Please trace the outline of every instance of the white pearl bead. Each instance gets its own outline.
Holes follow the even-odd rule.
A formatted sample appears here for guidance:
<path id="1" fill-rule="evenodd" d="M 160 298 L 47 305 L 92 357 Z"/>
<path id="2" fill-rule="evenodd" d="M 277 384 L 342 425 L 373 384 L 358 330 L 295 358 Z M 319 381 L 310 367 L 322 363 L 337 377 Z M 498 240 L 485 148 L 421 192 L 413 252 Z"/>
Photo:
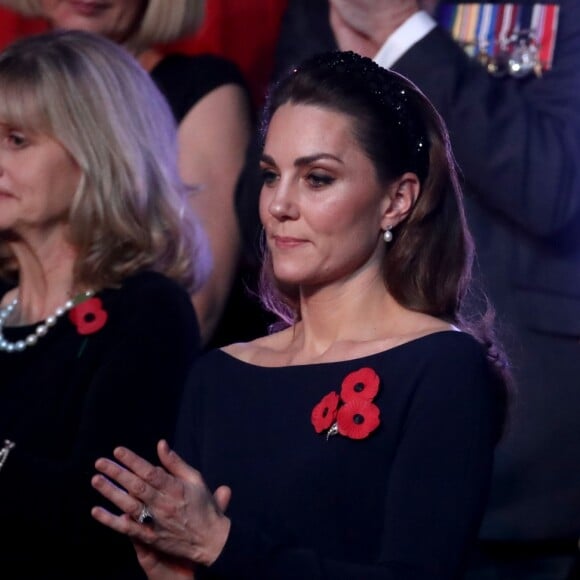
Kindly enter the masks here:
<path id="1" fill-rule="evenodd" d="M 44 324 L 42 324 L 38 326 L 35 331 L 36 335 L 41 336 L 47 335 L 46 334 L 49 328 Z"/>
<path id="2" fill-rule="evenodd" d="M 24 350 L 29 346 L 35 345 L 40 337 L 46 335 L 49 329 L 56 324 L 58 319 L 75 306 L 75 300 L 68 300 L 64 305 L 57 308 L 53 315 L 48 316 L 45 321 L 37 326 L 32 334 L 23 339 L 16 342 L 10 342 L 4 338 L 2 330 L 6 320 L 14 310 L 18 304 L 18 299 L 16 298 L 5 307 L 0 309 L 0 351 L 10 352 L 19 352 Z M 95 294 L 93 290 L 88 290 L 80 296 L 87 298 Z"/>

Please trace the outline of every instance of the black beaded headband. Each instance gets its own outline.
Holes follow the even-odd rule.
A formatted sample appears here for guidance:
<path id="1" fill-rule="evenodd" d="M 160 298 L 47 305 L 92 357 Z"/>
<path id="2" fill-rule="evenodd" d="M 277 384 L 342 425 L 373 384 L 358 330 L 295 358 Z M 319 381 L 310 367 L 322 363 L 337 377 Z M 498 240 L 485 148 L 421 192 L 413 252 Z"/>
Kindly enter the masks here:
<path id="1" fill-rule="evenodd" d="M 316 55 L 294 69 L 295 73 L 312 68 L 320 69 L 325 67 L 334 73 L 344 74 L 348 79 L 348 83 L 356 83 L 368 88 L 368 94 L 376 103 L 385 108 L 385 113 L 391 116 L 400 133 L 401 137 L 407 145 L 409 155 L 413 162 L 413 169 L 422 180 L 427 176 L 429 165 L 429 139 L 422 119 L 414 104 L 408 96 L 413 86 L 398 73 L 384 68 L 371 59 L 350 51 L 336 51 Z"/>

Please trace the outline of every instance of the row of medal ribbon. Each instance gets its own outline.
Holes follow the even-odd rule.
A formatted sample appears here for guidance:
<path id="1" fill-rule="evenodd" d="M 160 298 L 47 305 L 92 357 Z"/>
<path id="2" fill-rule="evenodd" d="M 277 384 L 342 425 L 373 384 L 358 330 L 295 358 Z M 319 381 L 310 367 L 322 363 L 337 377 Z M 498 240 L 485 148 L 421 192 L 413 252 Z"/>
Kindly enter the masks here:
<path id="1" fill-rule="evenodd" d="M 442 4 L 438 7 L 437 20 L 467 52 L 471 56 L 478 59 L 493 76 L 501 76 L 524 77 L 532 73 L 538 76 L 551 68 L 558 26 L 559 6 L 554 4 L 519 5 L 515 4 L 477 4 Z"/>

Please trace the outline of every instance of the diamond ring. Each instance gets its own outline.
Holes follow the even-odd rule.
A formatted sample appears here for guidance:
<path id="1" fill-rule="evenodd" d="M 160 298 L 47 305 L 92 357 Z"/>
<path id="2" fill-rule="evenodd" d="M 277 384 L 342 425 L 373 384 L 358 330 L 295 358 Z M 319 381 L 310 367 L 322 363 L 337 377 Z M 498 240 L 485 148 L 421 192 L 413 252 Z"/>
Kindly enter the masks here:
<path id="1" fill-rule="evenodd" d="M 138 523 L 146 525 L 150 525 L 154 523 L 154 519 L 152 513 L 151 513 L 146 505 L 143 505 L 143 506 L 139 515 L 137 519 Z"/>

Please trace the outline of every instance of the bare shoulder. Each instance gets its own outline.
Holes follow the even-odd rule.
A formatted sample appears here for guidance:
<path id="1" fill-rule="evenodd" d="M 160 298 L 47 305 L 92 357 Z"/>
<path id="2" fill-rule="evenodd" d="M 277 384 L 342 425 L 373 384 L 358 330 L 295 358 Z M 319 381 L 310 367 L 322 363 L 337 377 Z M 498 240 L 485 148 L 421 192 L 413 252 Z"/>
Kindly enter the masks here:
<path id="1" fill-rule="evenodd" d="M 403 343 L 415 340 L 429 335 L 447 331 L 461 331 L 456 326 L 447 321 L 427 314 L 415 312 L 408 312 L 407 319 L 407 324 L 403 324 L 397 336 L 391 338 L 396 342 Z"/>

